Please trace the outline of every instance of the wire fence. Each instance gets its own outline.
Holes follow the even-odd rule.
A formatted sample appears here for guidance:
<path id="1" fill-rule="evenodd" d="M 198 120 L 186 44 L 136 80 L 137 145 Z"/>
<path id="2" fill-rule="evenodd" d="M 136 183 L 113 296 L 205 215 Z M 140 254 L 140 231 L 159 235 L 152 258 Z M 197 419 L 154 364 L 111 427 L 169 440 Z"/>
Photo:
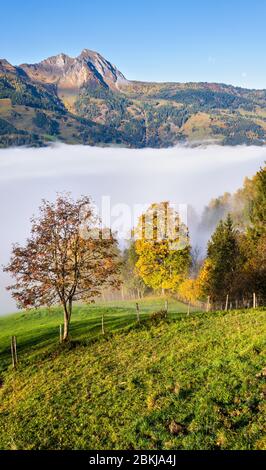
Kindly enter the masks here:
<path id="1" fill-rule="evenodd" d="M 266 307 L 266 297 L 260 294 L 254 293 L 246 293 L 237 297 L 229 293 L 223 297 L 214 300 L 209 297 L 205 300 L 190 301 L 187 299 L 176 294 L 172 297 L 190 307 L 198 308 L 203 311 L 217 311 L 230 310 L 245 309 L 261 307 Z M 139 292 L 122 289 L 114 290 L 110 289 L 103 292 L 100 301 L 106 302 L 111 301 L 119 301 L 123 300 L 128 301 L 135 301 L 137 302 L 142 299 L 145 299 L 146 295 L 140 294 Z"/>
<path id="2" fill-rule="evenodd" d="M 189 306 L 196 307 L 206 312 L 211 311 L 222 311 L 244 309 L 262 307 L 266 307 L 266 299 L 264 296 L 253 293 L 254 294 L 249 294 L 242 297 L 236 298 L 229 294 L 222 298 L 218 300 L 213 301 L 209 296 L 206 301 L 196 301 L 190 302 L 179 297 L 178 298 L 181 302 L 185 302 Z"/>

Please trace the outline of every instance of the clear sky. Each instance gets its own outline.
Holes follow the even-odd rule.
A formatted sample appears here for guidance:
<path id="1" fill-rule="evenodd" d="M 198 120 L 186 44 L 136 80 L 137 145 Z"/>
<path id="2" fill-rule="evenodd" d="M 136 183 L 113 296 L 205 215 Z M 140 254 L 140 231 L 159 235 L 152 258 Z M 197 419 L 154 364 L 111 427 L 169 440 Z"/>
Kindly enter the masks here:
<path id="1" fill-rule="evenodd" d="M 211 81 L 228 83 L 253 88 L 266 88 L 266 0 L 136 0 L 132 1 L 120 0 L 16 0 L 9 1 L 0 0 L 1 27 L 0 32 L 0 57 L 5 58 L 15 65 L 24 62 L 35 62 L 52 55 L 62 52 L 75 56 L 84 48 L 92 49 L 101 53 L 121 70 L 127 78 L 132 79 L 152 81 Z"/>

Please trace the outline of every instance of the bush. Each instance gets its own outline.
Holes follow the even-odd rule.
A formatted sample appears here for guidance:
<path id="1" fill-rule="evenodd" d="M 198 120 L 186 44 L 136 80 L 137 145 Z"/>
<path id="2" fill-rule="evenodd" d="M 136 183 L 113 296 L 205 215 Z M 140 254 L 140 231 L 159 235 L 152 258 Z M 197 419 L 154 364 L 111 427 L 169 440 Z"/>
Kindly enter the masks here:
<path id="1" fill-rule="evenodd" d="M 159 322 L 166 319 L 167 317 L 167 310 L 163 310 L 162 308 L 162 310 L 155 312 L 153 312 L 150 316 L 151 321 L 158 322 Z"/>

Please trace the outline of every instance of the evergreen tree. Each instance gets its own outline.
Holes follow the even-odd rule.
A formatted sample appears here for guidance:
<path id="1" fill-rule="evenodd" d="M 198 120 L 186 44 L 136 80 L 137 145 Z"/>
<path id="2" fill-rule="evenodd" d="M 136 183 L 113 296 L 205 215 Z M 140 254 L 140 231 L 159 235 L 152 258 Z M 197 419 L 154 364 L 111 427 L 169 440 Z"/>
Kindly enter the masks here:
<path id="1" fill-rule="evenodd" d="M 254 292 L 265 301 L 266 299 L 266 167 L 263 167 L 256 175 L 254 181 L 254 196 L 250 205 L 250 225 L 247 231 L 246 239 L 243 252 L 244 251 L 246 258 L 243 274 L 245 281 L 245 287 L 250 293 Z"/>
<path id="2" fill-rule="evenodd" d="M 208 280 L 208 293 L 213 300 L 224 298 L 227 294 L 232 292 L 235 278 L 239 264 L 239 259 L 238 234 L 234 227 L 232 219 L 229 213 L 225 221 L 220 221 L 208 245 L 207 255 L 212 267 L 211 272 L 211 279 Z"/>
<path id="3" fill-rule="evenodd" d="M 250 234 L 255 238 L 265 235 L 266 231 L 266 167 L 264 167 L 256 174 L 255 185 L 255 194 L 254 198 L 251 203 L 250 212 L 250 220 L 252 225 L 251 227 Z"/>
<path id="4" fill-rule="evenodd" d="M 207 259 L 198 277 L 201 295 L 205 298 L 210 295 L 212 300 L 225 298 L 226 294 L 230 294 L 237 298 L 251 298 L 254 291 L 261 304 L 266 301 L 266 168 L 265 166 L 251 179 L 246 179 L 243 189 L 239 190 L 232 199 L 232 215 L 229 214 L 226 220 L 219 223 L 208 245 Z M 238 232 L 234 227 L 233 221 L 239 227 Z"/>

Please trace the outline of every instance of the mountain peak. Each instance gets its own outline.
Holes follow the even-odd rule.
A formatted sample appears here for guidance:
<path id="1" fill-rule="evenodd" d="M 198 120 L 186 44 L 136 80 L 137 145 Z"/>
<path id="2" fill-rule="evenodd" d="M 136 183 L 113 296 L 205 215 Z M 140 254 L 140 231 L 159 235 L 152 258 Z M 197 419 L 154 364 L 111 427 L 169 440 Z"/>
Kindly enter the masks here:
<path id="1" fill-rule="evenodd" d="M 6 59 L 0 59 L 0 72 L 3 73 L 16 73 L 16 67 L 15 67 L 9 63 Z"/>
<path id="2" fill-rule="evenodd" d="M 88 49 L 83 49 L 79 56 L 73 58 L 64 53 L 59 54 L 48 58 L 36 64 L 24 64 L 20 66 L 30 77 L 30 78 L 39 82 L 49 83 L 57 85 L 59 89 L 71 89 L 75 91 L 79 89 L 87 83 L 104 84 L 111 88 L 117 88 L 120 82 L 127 82 L 122 73 L 99 53 Z"/>
<path id="3" fill-rule="evenodd" d="M 98 52 L 91 50 L 87 48 L 84 48 L 81 52 L 79 56 L 78 55 L 78 59 L 79 57 L 81 58 L 85 58 L 93 56 L 99 56 L 100 54 Z"/>
<path id="4" fill-rule="evenodd" d="M 65 68 L 68 64 L 72 63 L 74 59 L 73 59 L 64 53 L 60 53 L 60 54 L 53 56 L 43 60 L 38 64 L 24 64 L 20 67 L 29 67 L 33 68 L 44 67 L 56 67 L 60 69 L 61 69 Z"/>

